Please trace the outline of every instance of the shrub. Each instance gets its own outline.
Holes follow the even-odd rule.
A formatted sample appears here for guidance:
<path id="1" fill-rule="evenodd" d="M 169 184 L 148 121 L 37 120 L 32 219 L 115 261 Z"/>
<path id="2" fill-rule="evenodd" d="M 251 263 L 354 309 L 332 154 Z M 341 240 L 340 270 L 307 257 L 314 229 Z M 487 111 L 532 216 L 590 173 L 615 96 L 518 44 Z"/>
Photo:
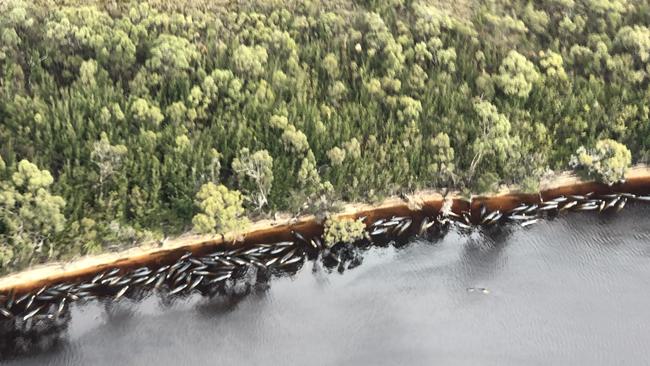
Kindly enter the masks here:
<path id="1" fill-rule="evenodd" d="M 324 230 L 324 235 L 323 235 L 325 244 L 330 247 L 338 243 L 350 243 L 364 238 L 365 225 L 362 221 L 345 218 L 338 218 L 330 217 L 325 221 Z"/>
<path id="2" fill-rule="evenodd" d="M 576 153 L 572 156 L 569 164 L 574 169 L 583 174 L 610 185 L 625 178 L 625 174 L 631 163 L 631 154 L 628 148 L 622 144 L 610 139 L 605 139 L 597 142 L 595 148 L 589 150 L 582 146 L 577 149 Z"/>

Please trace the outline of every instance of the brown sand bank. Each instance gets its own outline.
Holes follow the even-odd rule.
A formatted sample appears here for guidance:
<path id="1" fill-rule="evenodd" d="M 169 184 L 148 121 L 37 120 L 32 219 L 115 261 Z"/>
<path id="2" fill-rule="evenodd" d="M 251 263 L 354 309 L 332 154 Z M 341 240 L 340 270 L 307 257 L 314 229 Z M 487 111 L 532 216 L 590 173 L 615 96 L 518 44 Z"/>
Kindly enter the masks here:
<path id="1" fill-rule="evenodd" d="M 322 225 L 312 216 L 305 216 L 297 219 L 280 221 L 266 220 L 255 222 L 245 232 L 214 236 L 185 235 L 166 242 L 162 246 L 157 243 L 147 243 L 140 246 L 120 252 L 85 257 L 68 263 L 55 263 L 39 266 L 0 278 L 0 293 L 14 289 L 18 293 L 23 293 L 51 284 L 88 278 L 101 271 L 110 268 L 133 269 L 144 265 L 154 267 L 173 262 L 188 251 L 199 255 L 213 251 L 218 246 L 237 246 L 265 242 L 292 240 L 291 229 L 309 236 L 322 234 Z M 470 209 L 474 222 L 478 220 L 479 205 L 485 204 L 491 212 L 497 209 L 504 211 L 512 208 L 522 202 L 535 203 L 562 195 L 571 194 L 626 192 L 644 194 L 650 191 L 650 168 L 646 166 L 636 166 L 628 171 L 626 182 L 612 186 L 591 182 L 585 182 L 570 174 L 563 174 L 541 184 L 540 193 L 532 194 L 519 193 L 516 188 L 504 189 L 493 195 L 472 197 L 470 201 L 456 192 L 448 195 L 453 201 L 452 211 L 458 212 Z M 434 215 L 441 209 L 444 199 L 440 193 L 432 191 L 422 191 L 409 196 L 407 201 L 394 196 L 377 205 L 357 204 L 347 204 L 337 217 L 358 217 L 367 216 L 369 222 L 385 217 L 407 215 L 419 218 L 425 215 Z"/>

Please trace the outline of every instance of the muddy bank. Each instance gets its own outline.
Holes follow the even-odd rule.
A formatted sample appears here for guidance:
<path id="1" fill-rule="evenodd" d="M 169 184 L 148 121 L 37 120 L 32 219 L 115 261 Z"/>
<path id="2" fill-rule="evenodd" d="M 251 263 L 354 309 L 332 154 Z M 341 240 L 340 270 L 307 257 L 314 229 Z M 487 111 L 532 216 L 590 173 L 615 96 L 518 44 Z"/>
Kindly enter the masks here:
<path id="1" fill-rule="evenodd" d="M 281 222 L 266 220 L 255 223 L 245 232 L 233 233 L 223 236 L 184 236 L 168 242 L 161 246 L 156 243 L 151 243 L 121 252 L 88 257 L 69 263 L 60 263 L 43 266 L 10 275 L 0 279 L 0 292 L 6 292 L 12 289 L 18 294 L 29 292 L 53 283 L 78 281 L 90 278 L 98 272 L 111 268 L 130 270 L 143 266 L 156 267 L 173 263 L 188 251 L 199 256 L 213 251 L 218 247 L 229 247 L 292 240 L 291 231 L 295 230 L 308 236 L 319 236 L 324 228 L 313 216 L 306 216 L 293 221 Z M 454 193 L 447 196 L 453 200 L 452 210 L 457 213 L 469 211 L 474 222 L 478 222 L 480 205 L 485 205 L 489 211 L 499 210 L 506 211 L 522 203 L 536 203 L 562 195 L 573 194 L 627 192 L 637 194 L 647 194 L 650 190 L 650 168 L 643 166 L 639 166 L 630 170 L 626 182 L 612 186 L 591 182 L 584 182 L 574 176 L 568 175 L 559 176 L 548 182 L 543 182 L 540 194 L 519 194 L 516 189 L 504 190 L 495 195 L 466 198 Z M 410 216 L 415 219 L 436 215 L 443 205 L 444 197 L 436 192 L 424 191 L 410 196 L 405 200 L 397 198 L 391 198 L 378 205 L 350 204 L 336 216 L 355 218 L 366 216 L 368 223 L 379 219 L 394 216 Z"/>

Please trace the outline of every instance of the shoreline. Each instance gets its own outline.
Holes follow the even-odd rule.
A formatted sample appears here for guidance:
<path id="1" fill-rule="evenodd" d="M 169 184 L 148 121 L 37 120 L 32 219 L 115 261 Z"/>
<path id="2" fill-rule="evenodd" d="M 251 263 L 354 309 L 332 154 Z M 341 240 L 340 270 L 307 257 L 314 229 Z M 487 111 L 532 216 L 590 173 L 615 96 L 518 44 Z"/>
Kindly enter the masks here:
<path id="1" fill-rule="evenodd" d="M 185 234 L 168 241 L 161 246 L 154 242 L 149 242 L 123 251 L 82 257 L 69 262 L 57 262 L 39 265 L 0 278 L 0 292 L 6 292 L 13 289 L 16 293 L 25 293 L 49 284 L 86 278 L 108 268 L 133 269 L 143 266 L 158 266 L 173 262 L 188 251 L 198 255 L 207 253 L 219 246 L 239 246 L 267 242 L 291 240 L 291 230 L 312 235 L 322 235 L 322 225 L 316 221 L 312 214 L 295 219 L 279 220 L 266 219 L 254 222 L 243 232 L 220 235 L 197 235 Z M 583 194 L 593 191 L 599 193 L 622 191 L 636 193 L 650 191 L 650 167 L 643 165 L 636 165 L 628 170 L 625 183 L 610 186 L 592 181 L 585 181 L 573 174 L 563 173 L 541 182 L 539 193 L 522 193 L 515 187 L 506 187 L 493 194 L 482 196 L 472 196 L 469 201 L 457 191 L 449 192 L 448 199 L 453 200 L 452 210 L 457 213 L 461 211 L 469 211 L 473 220 L 478 220 L 479 207 L 483 203 L 490 211 L 498 209 L 504 212 L 522 202 L 535 203 L 565 194 Z M 346 203 L 342 210 L 332 216 L 340 218 L 353 218 L 367 216 L 370 222 L 377 219 L 397 215 L 422 216 L 436 214 L 442 206 L 444 198 L 439 192 L 431 190 L 423 190 L 408 196 L 408 201 L 397 197 L 390 197 L 375 205 L 360 203 Z"/>

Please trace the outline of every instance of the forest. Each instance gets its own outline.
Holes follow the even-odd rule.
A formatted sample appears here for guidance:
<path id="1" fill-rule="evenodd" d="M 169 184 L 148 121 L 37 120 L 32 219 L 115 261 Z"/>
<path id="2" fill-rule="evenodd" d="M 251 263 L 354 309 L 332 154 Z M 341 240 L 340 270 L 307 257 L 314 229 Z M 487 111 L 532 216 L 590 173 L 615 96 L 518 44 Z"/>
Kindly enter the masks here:
<path id="1" fill-rule="evenodd" d="M 388 195 L 422 189 L 455 189 L 471 193 L 491 192 L 503 184 L 516 184 L 528 191 L 536 191 L 542 176 L 569 169 L 610 184 L 624 178 L 626 167 L 650 159 L 650 4 L 644 0 L 550 0 L 546 1 L 458 0 L 342 0 L 148 1 L 10 0 L 0 2 L 0 273 L 48 261 L 125 248 L 146 241 L 187 232 L 220 233 L 243 228 L 249 221 L 279 212 L 318 213 L 334 211 L 338 202 L 374 202 Z"/>

